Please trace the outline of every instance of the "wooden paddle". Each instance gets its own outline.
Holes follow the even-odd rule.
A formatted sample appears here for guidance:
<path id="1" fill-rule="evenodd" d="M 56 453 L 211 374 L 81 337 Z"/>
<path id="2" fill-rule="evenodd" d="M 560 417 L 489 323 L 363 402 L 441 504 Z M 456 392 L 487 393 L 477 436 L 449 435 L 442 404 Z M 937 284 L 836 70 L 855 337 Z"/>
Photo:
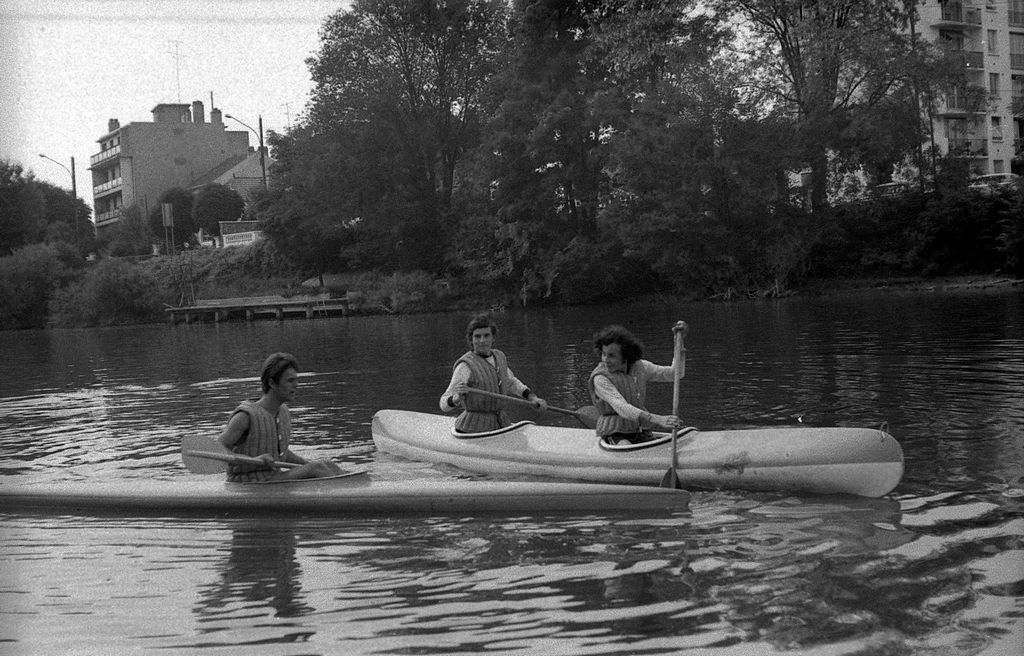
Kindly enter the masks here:
<path id="1" fill-rule="evenodd" d="M 183 437 L 182 444 L 182 455 L 183 463 L 190 472 L 201 474 L 226 473 L 229 464 L 240 464 L 263 465 L 263 460 L 230 452 L 218 441 L 211 437 L 196 435 L 191 435 Z M 272 466 L 280 468 L 292 468 L 301 466 L 297 463 L 281 461 L 274 461 Z M 355 447 L 344 452 L 347 453 L 358 453 L 370 451 L 374 447 Z"/>
<path id="2" fill-rule="evenodd" d="M 680 379 L 685 373 L 685 358 L 684 338 L 688 330 L 688 325 L 682 321 L 678 321 L 673 328 L 674 340 L 673 367 L 673 408 L 672 413 L 675 418 L 679 416 Z M 671 434 L 671 459 L 670 466 L 661 483 L 661 487 L 666 487 L 674 489 L 682 489 L 676 468 L 678 428 L 673 427 Z"/>
<path id="3" fill-rule="evenodd" d="M 552 406 L 547 406 L 547 410 L 553 412 L 573 416 L 576 418 L 585 426 L 592 429 L 596 427 L 599 411 L 593 406 L 585 406 L 576 411 Z M 522 398 L 500 394 L 476 388 L 467 388 L 468 392 L 479 395 L 537 408 L 532 402 Z"/>

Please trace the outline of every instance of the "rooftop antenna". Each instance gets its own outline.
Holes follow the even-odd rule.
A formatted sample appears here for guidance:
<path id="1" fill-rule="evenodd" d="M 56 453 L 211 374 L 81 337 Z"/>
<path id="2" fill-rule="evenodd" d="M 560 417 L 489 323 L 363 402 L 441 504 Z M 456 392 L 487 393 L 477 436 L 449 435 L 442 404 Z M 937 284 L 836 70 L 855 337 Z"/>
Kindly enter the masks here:
<path id="1" fill-rule="evenodd" d="M 184 56 L 178 53 L 181 42 L 176 40 L 172 40 L 168 42 L 174 44 L 174 52 L 167 51 L 174 57 L 175 62 L 176 84 L 177 97 L 176 102 L 181 103 L 180 86 L 180 61 Z"/>
<path id="2" fill-rule="evenodd" d="M 286 120 L 289 131 L 291 129 L 290 110 L 289 112 L 290 105 L 286 101 L 283 105 L 286 115 Z"/>

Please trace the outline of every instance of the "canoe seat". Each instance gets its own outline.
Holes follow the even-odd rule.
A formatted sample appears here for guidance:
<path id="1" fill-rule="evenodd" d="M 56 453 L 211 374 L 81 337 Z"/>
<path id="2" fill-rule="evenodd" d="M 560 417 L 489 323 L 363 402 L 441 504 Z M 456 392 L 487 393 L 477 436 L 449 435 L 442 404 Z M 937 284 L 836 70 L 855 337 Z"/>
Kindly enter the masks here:
<path id="1" fill-rule="evenodd" d="M 613 444 L 609 442 L 604 438 L 599 438 L 599 445 L 604 450 L 614 452 L 630 452 L 643 450 L 652 447 L 668 443 L 671 438 L 671 434 L 663 433 L 657 433 L 653 439 L 638 443 Z M 689 433 L 697 431 L 697 428 L 691 426 L 677 431 L 677 439 Z"/>

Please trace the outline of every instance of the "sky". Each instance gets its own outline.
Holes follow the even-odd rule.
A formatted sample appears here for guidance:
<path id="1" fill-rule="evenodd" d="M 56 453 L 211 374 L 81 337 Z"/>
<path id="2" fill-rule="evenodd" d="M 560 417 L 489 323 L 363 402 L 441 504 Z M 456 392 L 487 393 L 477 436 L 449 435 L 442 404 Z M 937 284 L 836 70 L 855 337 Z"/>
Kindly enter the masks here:
<path id="1" fill-rule="evenodd" d="M 152 108 L 159 103 L 202 101 L 208 122 L 212 96 L 216 107 L 256 129 L 261 115 L 265 131 L 283 131 L 303 114 L 312 87 L 305 59 L 319 51 L 319 29 L 327 17 L 341 9 L 344 0 L 0 0 L 0 158 L 17 163 L 40 179 L 70 191 L 71 172 L 38 155 L 44 154 L 69 168 L 74 157 L 78 196 L 92 207 L 90 156 L 100 151 L 97 141 L 107 131 L 108 119 L 117 118 L 121 124 L 152 121 Z M 228 129 L 245 130 L 243 126 L 225 118 Z M 249 132 L 252 147 L 259 143 L 255 132 Z"/>

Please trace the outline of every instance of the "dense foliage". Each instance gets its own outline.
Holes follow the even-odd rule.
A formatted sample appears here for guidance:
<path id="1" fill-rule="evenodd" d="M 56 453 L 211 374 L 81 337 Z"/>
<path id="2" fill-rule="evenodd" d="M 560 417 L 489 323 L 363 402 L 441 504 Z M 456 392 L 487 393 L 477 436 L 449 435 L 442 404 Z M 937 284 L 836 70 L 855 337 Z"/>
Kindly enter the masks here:
<path id="1" fill-rule="evenodd" d="M 18 164 L 0 159 L 0 255 L 10 255 L 14 250 L 30 244 L 63 242 L 71 245 L 82 255 L 96 250 L 95 236 L 90 219 L 90 208 L 79 198 L 73 198 L 70 192 L 36 179 Z"/>
<path id="2" fill-rule="evenodd" d="M 234 190 L 221 184 L 210 184 L 201 189 L 195 196 L 192 208 L 192 224 L 197 230 L 202 229 L 209 235 L 220 236 L 220 222 L 234 221 L 238 220 L 243 216 L 245 209 L 245 203 L 242 197 Z"/>
<path id="3" fill-rule="evenodd" d="M 896 201 L 882 214 L 863 200 L 865 186 L 888 181 L 895 171 L 962 190 L 968 173 L 958 160 L 942 160 L 923 150 L 922 110 L 943 90 L 965 83 L 961 72 L 911 30 L 914 4 L 887 0 L 829 0 L 817 3 L 771 0 L 552 0 L 417 2 L 402 0 L 357 0 L 325 22 L 320 51 L 308 61 L 315 86 L 306 121 L 275 137 L 275 186 L 254 211 L 271 241 L 311 274 L 357 270 L 424 271 L 497 296 L 502 302 L 582 302 L 657 290 L 705 295 L 782 292 L 810 274 L 884 275 L 1011 271 L 1020 226 L 991 199 L 945 193 Z M 957 255 L 941 245 L 977 241 L 980 252 Z M 808 169 L 809 187 L 794 194 L 793 174 Z M 969 211 L 971 218 L 959 225 L 954 217 Z"/>
<path id="4" fill-rule="evenodd" d="M 269 188 L 246 210 L 269 238 L 262 246 L 214 259 L 183 247 L 200 227 L 207 231 L 241 212 L 238 195 L 214 185 L 195 196 L 180 188 L 168 190 L 146 216 L 135 206 L 95 244 L 74 227 L 88 212 L 61 190 L 37 181 L 14 164 L 0 162 L 0 299 L 3 327 L 42 326 L 49 305 L 53 325 L 83 325 L 155 317 L 154 302 L 177 304 L 196 295 L 197 269 L 207 281 L 203 294 L 231 295 L 327 273 L 346 274 L 368 311 L 400 311 L 470 298 L 490 304 L 581 303 L 657 292 L 707 298 L 782 294 L 812 278 L 1024 274 L 1024 189 L 968 190 L 970 160 L 929 150 L 925 117 L 953 89 L 980 111 L 988 91 L 970 86 L 963 68 L 915 32 L 915 3 L 902 0 L 496 0 L 356 0 L 324 22 L 319 50 L 307 60 L 314 86 L 307 112 L 286 134 L 269 134 L 275 157 Z M 70 253 L 150 257 L 155 243 L 177 254 L 139 271 L 109 262 L 86 267 Z M 872 196 L 872 187 L 890 180 L 908 184 L 904 194 Z M 164 201 L 173 205 L 173 242 L 160 213 Z M 136 305 L 124 293 L 146 295 Z"/>

